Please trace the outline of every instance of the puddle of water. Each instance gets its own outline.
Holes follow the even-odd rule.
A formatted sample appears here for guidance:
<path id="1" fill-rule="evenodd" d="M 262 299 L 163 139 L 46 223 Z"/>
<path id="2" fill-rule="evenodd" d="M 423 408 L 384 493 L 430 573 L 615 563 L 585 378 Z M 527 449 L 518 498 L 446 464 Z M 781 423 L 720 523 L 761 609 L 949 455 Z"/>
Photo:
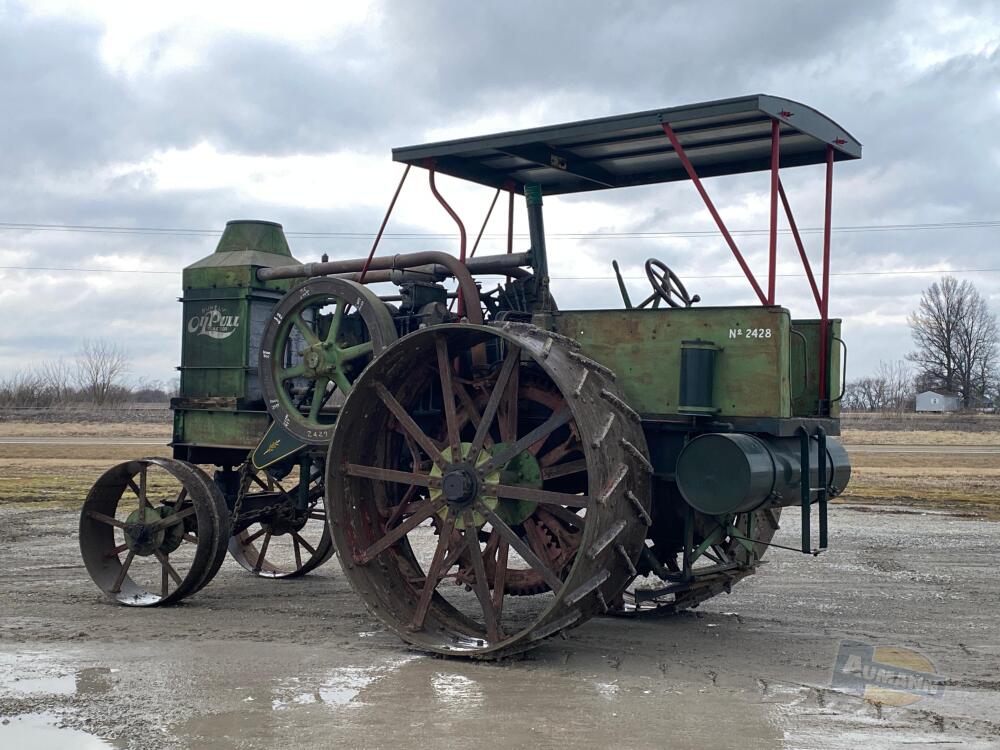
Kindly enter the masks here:
<path id="1" fill-rule="evenodd" d="M 64 676 L 45 676 L 21 678 L 15 677 L 0 680 L 2 686 L 18 694 L 45 694 L 66 695 L 73 694 L 76 690 L 76 675 L 66 675 Z"/>
<path id="2" fill-rule="evenodd" d="M 40 713 L 23 715 L 4 720 L 0 725 L 0 747 L 9 748 L 23 748 L 33 750 L 64 750 L 69 747 L 78 750 L 97 750 L 103 748 L 113 748 L 111 744 L 100 738 L 75 729 L 60 727 L 60 719 L 55 715 Z"/>
<path id="3" fill-rule="evenodd" d="M 442 703 L 447 709 L 473 710 L 482 706 L 484 702 L 484 693 L 481 685 L 476 681 L 460 674 L 439 672 L 431 678 L 431 686 L 438 701 Z"/>
<path id="4" fill-rule="evenodd" d="M 19 695 L 93 695 L 109 691 L 112 685 L 112 675 L 119 670 L 105 667 L 85 667 L 66 673 L 66 667 L 52 663 L 46 656 L 29 652 L 15 656 L 5 655 L 0 660 L 0 692 L 9 692 Z"/>
<path id="5" fill-rule="evenodd" d="M 414 656 L 393 661 L 382 667 L 340 667 L 328 671 L 322 680 L 310 689 L 296 693 L 290 697 L 284 696 L 272 699 L 272 709 L 279 710 L 295 705 L 324 704 L 335 708 L 361 705 L 356 700 L 362 690 L 399 667 L 419 657 Z M 289 682 L 294 689 L 301 690 L 304 686 L 300 678 L 292 678 Z"/>

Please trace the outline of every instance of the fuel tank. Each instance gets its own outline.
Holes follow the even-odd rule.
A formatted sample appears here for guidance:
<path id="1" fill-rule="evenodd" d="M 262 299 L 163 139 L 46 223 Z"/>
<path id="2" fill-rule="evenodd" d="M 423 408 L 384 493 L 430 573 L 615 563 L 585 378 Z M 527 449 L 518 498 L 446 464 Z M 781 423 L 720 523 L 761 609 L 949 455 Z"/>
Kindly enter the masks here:
<path id="1" fill-rule="evenodd" d="M 741 433 L 707 433 L 694 438 L 683 448 L 678 458 L 675 477 L 678 487 L 686 502 L 702 513 L 716 515 L 749 512 L 766 504 L 781 506 L 801 504 L 802 447 L 801 438 L 764 436 Z M 844 491 L 850 477 L 851 469 L 847 453 L 837 440 L 827 437 L 825 454 L 827 488 L 831 497 Z M 811 438 L 809 459 L 811 496 L 816 500 L 819 470 L 818 441 Z"/>

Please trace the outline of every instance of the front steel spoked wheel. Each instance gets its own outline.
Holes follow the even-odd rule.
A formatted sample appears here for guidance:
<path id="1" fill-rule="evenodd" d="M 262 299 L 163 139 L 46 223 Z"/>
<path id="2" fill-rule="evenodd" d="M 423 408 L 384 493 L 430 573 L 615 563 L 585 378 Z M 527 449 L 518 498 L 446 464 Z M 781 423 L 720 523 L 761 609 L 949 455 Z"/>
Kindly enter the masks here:
<path id="1" fill-rule="evenodd" d="M 323 460 L 317 459 L 306 464 L 308 477 L 298 476 L 298 482 L 280 481 L 265 470 L 257 471 L 248 465 L 243 468 L 243 505 L 252 516 L 234 519 L 236 533 L 229 540 L 229 551 L 235 561 L 248 571 L 263 578 L 293 578 L 307 574 L 328 560 L 334 551 L 326 519 Z"/>
<path id="2" fill-rule="evenodd" d="M 688 555 L 690 573 L 684 574 L 684 552 L 676 552 L 663 556 L 661 572 L 664 577 L 651 573 L 647 576 L 638 576 L 631 581 L 613 608 L 613 613 L 628 615 L 653 614 L 671 614 L 696 607 L 703 602 L 721 593 L 728 593 L 736 583 L 754 573 L 779 526 L 780 506 L 726 517 L 710 516 L 696 512 L 691 513 L 692 530 Z M 645 554 L 655 555 L 654 548 Z"/>
<path id="3" fill-rule="evenodd" d="M 521 651 L 606 609 L 629 579 L 629 568 L 641 549 L 649 501 L 649 466 L 643 434 L 615 386 L 613 373 L 580 354 L 574 342 L 526 324 L 492 326 L 445 325 L 414 332 L 391 347 L 360 377 L 342 409 L 326 465 L 331 530 L 349 580 L 373 613 L 411 645 L 436 653 L 494 659 Z M 521 398 L 530 387 L 545 393 L 534 399 Z"/>
<path id="4" fill-rule="evenodd" d="M 174 603 L 202 588 L 216 572 L 225 552 L 225 539 L 228 535 L 228 514 L 221 494 L 212 490 L 198 468 L 185 462 L 161 458 L 146 458 L 120 464 L 107 471 L 94 485 L 84 503 L 80 523 L 80 548 L 87 570 L 100 589 L 112 600 L 127 606 L 150 606 Z"/>

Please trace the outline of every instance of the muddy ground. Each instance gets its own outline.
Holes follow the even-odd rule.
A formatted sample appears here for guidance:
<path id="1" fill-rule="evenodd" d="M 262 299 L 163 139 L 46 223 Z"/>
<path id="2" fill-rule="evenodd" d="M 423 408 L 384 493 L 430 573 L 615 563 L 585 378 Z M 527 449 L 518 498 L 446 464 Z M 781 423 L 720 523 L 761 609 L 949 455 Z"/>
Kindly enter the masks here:
<path id="1" fill-rule="evenodd" d="M 412 747 L 468 747 L 471 743 L 545 747 L 810 748 L 1000 746 L 1000 628 L 997 624 L 1000 523 L 978 517 L 896 507 L 855 505 L 834 507 L 832 550 L 816 559 L 778 550 L 757 575 L 693 613 L 662 619 L 596 619 L 519 659 L 491 665 L 433 658 L 409 651 L 365 612 L 333 560 L 307 580 L 275 582 L 253 578 L 228 561 L 213 584 L 181 606 L 145 611 L 106 604 L 78 561 L 75 512 L 54 508 L 0 508 L 0 712 L 0 747 L 105 747 L 157 748 Z M 830 685 L 838 646 L 845 641 L 905 648 L 927 657 L 943 681 L 943 692 L 899 708 Z M 777 543 L 796 544 L 797 515 L 787 511 Z"/>

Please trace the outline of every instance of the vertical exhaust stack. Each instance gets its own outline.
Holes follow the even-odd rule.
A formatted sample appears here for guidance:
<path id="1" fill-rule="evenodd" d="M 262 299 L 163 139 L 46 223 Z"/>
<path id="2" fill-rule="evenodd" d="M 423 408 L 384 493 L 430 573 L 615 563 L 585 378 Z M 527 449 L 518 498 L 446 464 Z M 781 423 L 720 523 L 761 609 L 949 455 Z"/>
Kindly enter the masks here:
<path id="1" fill-rule="evenodd" d="M 259 281 L 257 275 L 258 269 L 295 263 L 281 225 L 270 221 L 239 220 L 229 221 L 213 253 L 183 269 L 183 304 L 180 394 L 171 404 L 174 411 L 174 457 L 196 462 L 213 463 L 228 449 L 197 447 L 204 444 L 251 448 L 267 428 L 268 419 L 262 396 L 257 371 L 261 335 L 272 308 L 294 281 L 287 280 Z"/>

